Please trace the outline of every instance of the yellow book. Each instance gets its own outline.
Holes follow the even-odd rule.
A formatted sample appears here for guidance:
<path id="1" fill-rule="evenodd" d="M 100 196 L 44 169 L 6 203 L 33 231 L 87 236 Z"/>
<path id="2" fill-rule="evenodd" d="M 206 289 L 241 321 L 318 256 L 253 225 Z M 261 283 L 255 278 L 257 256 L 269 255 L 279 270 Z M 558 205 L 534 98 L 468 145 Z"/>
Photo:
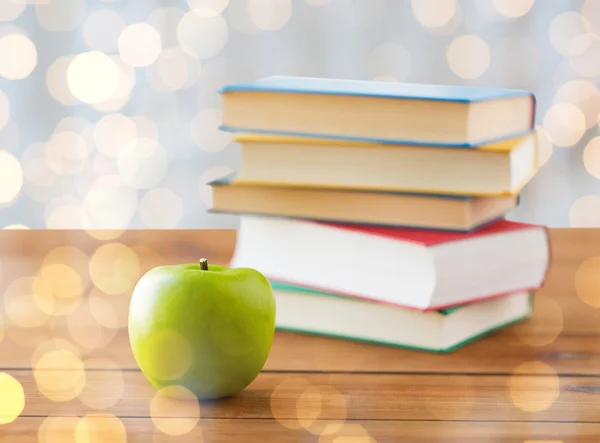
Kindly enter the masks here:
<path id="1" fill-rule="evenodd" d="M 537 134 L 532 133 L 525 136 L 468 149 L 429 146 L 425 145 L 406 145 L 285 136 L 249 134 L 240 134 L 234 139 L 242 148 L 242 164 L 233 184 L 248 186 L 264 186 L 395 192 L 466 196 L 517 196 L 539 169 Z"/>

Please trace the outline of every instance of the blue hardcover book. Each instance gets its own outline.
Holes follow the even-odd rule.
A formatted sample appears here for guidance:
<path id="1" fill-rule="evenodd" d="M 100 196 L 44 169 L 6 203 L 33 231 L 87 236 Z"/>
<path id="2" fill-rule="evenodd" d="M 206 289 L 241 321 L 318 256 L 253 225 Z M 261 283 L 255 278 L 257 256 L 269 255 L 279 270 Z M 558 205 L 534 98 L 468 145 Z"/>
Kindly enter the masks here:
<path id="1" fill-rule="evenodd" d="M 325 189 L 310 187 L 294 187 L 251 185 L 237 183 L 233 174 L 208 183 L 212 188 L 213 202 L 209 212 L 247 215 L 254 215 L 324 221 L 358 225 L 373 225 L 464 232 L 474 231 L 503 217 L 519 204 L 519 196 L 491 197 L 475 197 L 361 190 Z"/>
<path id="2" fill-rule="evenodd" d="M 223 101 L 223 130 L 233 132 L 288 135 L 297 137 L 324 138 L 398 144 L 428 145 L 440 147 L 475 148 L 482 145 L 527 135 L 534 130 L 536 99 L 532 92 L 523 90 L 435 85 L 316 78 L 274 76 L 247 83 L 227 85 L 220 90 Z"/>

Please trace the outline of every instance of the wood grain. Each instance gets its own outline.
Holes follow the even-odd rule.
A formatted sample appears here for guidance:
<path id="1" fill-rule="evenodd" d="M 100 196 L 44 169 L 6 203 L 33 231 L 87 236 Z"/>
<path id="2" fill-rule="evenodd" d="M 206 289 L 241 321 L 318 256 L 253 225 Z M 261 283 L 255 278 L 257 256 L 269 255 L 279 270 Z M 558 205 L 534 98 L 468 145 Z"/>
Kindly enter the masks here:
<path id="1" fill-rule="evenodd" d="M 600 424 L 564 423 L 472 422 L 412 421 L 353 421 L 345 423 L 337 435 L 319 437 L 304 429 L 287 429 L 276 422 L 267 420 L 201 419 L 196 427 L 188 434 L 181 436 L 169 436 L 156 431 L 154 424 L 150 419 L 124 418 L 120 420 L 126 433 L 128 443 L 165 443 L 187 441 L 197 443 L 205 442 L 218 443 L 240 442 L 249 443 L 264 443 L 265 441 L 281 443 L 333 443 L 345 442 L 354 443 L 415 443 L 432 442 L 455 443 L 548 443 L 573 442 L 596 443 L 600 434 Z M 23 418 L 5 427 L 5 432 L 11 435 L 11 443 L 38 443 L 38 431 L 44 422 L 44 418 Z M 73 427 L 78 422 L 74 420 L 64 422 L 54 426 L 50 432 L 41 432 L 50 443 L 75 443 Z M 115 437 L 111 440 L 105 439 L 99 441 L 114 443 L 125 443 Z M 112 434 L 109 430 L 102 437 L 107 437 Z M 58 435 L 62 440 L 52 439 Z"/>
<path id="2" fill-rule="evenodd" d="M 0 336 L 0 372 L 8 373 L 22 384 L 27 399 L 22 415 L 15 422 L 0 426 L 0 441 L 16 442 L 81 443 L 75 439 L 74 427 L 85 414 L 113 414 L 119 426 L 95 440 L 122 443 L 119 425 L 123 427 L 128 442 L 199 441 L 209 442 L 256 441 L 340 443 L 452 441 L 466 442 L 598 441 L 600 424 L 600 314 L 593 296 L 597 291 L 600 308 L 600 279 L 588 278 L 578 292 L 575 285 L 577 271 L 586 260 L 600 256 L 600 230 L 551 230 L 553 261 L 545 287 L 537 293 L 535 314 L 531 320 L 497 333 L 446 356 L 328 338 L 278 332 L 264 371 L 247 389 L 233 399 L 201 404 L 201 419 L 192 431 L 179 437 L 160 434 L 152 420 L 149 406 L 156 392 L 139 371 L 130 350 L 125 322 L 130 293 L 125 291 L 112 297 L 99 291 L 90 275 L 81 276 L 86 285 L 80 303 L 89 303 L 93 297 L 104 297 L 120 320 L 119 327 L 108 327 L 95 321 L 83 322 L 79 311 L 57 317 L 28 329 L 13 323 L 4 306 L 10 302 L 3 297 Z M 5 291 L 16 278 L 38 276 L 45 258 L 57 248 L 69 245 L 80 250 L 85 263 L 69 263 L 86 275 L 89 262 L 101 245 L 118 243 L 133 249 L 139 262 L 139 275 L 160 264 L 194 262 L 205 256 L 213 263 L 228 264 L 235 244 L 235 231 L 200 231 L 127 231 L 117 236 L 115 232 L 49 231 L 0 231 L 0 291 Z M 71 344 L 84 362 L 93 362 L 93 368 L 86 371 L 82 391 L 56 402 L 49 398 L 44 384 L 49 380 L 68 382 L 77 371 L 68 364 L 50 378 L 33 372 L 35 348 L 51 339 L 61 339 Z M 46 417 L 68 417 L 51 428 L 57 435 L 46 435 Z M 314 435 L 338 425 L 337 433 L 327 436 Z"/>
<path id="3" fill-rule="evenodd" d="M 600 375 L 600 339 L 596 336 L 575 335 L 559 337 L 547 346 L 530 346 L 522 343 L 520 337 L 511 329 L 493 335 L 451 354 L 445 355 L 432 354 L 402 349 L 278 331 L 265 367 L 265 371 L 381 373 L 414 373 L 419 372 L 461 374 L 510 374 L 520 364 L 527 361 L 541 361 L 550 364 L 557 373 L 567 375 Z M 5 331 L 6 339 L 0 343 L 0 370 L 31 367 L 31 356 L 36 344 L 51 338 L 62 338 L 72 342 L 73 338 L 68 330 L 38 329 L 36 333 L 17 329 Z M 107 359 L 126 370 L 138 369 L 132 354 L 126 329 L 115 331 L 106 330 L 115 336 L 103 346 L 89 350 L 83 347 L 79 347 L 83 360 L 95 358 Z M 34 346 L 24 347 L 9 337 L 22 338 L 25 334 Z"/>
<path id="4" fill-rule="evenodd" d="M 321 419 L 378 420 L 430 420 L 507 421 L 596 422 L 600 416 L 600 378 L 563 377 L 541 374 L 510 376 L 338 374 L 309 374 L 263 373 L 245 390 L 234 398 L 216 402 L 202 402 L 200 409 L 203 418 L 275 419 L 282 421 L 308 420 L 312 417 Z M 21 383 L 29 400 L 23 412 L 24 416 L 79 416 L 96 412 L 88 399 L 95 396 L 106 396 L 106 403 L 117 403 L 102 410 L 118 416 L 139 417 L 151 417 L 149 405 L 156 392 L 140 372 L 88 371 L 85 375 L 85 385 L 81 395 L 69 401 L 53 401 L 45 396 L 46 388 L 51 387 L 46 380 L 61 382 L 77 377 L 77 373 L 66 370 L 50 379 L 43 374 L 36 379 L 31 371 L 7 371 Z M 344 401 L 325 404 L 319 387 L 323 387 L 323 393 L 330 398 L 343 397 Z M 64 398 L 76 395 L 70 388 L 56 392 L 64 393 Z M 122 393 L 116 380 L 122 376 L 125 388 Z"/>

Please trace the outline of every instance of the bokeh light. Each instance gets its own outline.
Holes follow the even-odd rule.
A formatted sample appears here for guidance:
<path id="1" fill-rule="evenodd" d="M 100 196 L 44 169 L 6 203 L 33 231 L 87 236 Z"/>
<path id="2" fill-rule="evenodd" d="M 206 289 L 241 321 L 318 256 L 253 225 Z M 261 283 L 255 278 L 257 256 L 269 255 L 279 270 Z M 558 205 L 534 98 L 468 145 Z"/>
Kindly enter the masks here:
<path id="1" fill-rule="evenodd" d="M 206 152 L 217 152 L 223 150 L 232 140 L 232 134 L 219 130 L 219 126 L 223 123 L 220 109 L 201 109 L 191 121 L 190 124 L 191 136 L 196 145 Z"/>
<path id="2" fill-rule="evenodd" d="M 44 419 L 38 430 L 38 443 L 79 443 L 76 439 L 76 428 L 80 418 L 74 417 L 52 417 L 52 416 Z"/>
<path id="3" fill-rule="evenodd" d="M 300 400 L 302 395 L 309 389 L 313 387 L 306 379 L 298 377 L 288 377 L 279 384 L 271 393 L 270 402 L 271 411 L 274 419 L 283 426 L 289 429 L 296 430 L 304 428 L 299 418 L 291 418 L 289 413 L 290 409 L 290 405 L 297 405 Z"/>
<path id="4" fill-rule="evenodd" d="M 90 284 L 90 280 L 88 272 L 89 257 L 81 250 L 73 246 L 65 246 L 55 248 L 46 255 L 42 263 L 40 272 L 38 278 L 42 278 L 43 282 L 37 282 L 43 295 L 47 289 L 53 293 L 53 302 L 46 307 L 52 309 L 46 312 L 52 315 L 66 315 L 72 313 L 78 306 L 84 293 Z M 44 308 L 44 304 L 39 306 Z"/>
<path id="5" fill-rule="evenodd" d="M 482 39 L 475 35 L 465 35 L 455 38 L 448 48 L 447 53 L 447 59 L 450 69 L 458 76 L 465 79 L 475 79 L 481 77 L 489 68 L 491 61 L 491 56 L 488 44 Z"/>
<path id="6" fill-rule="evenodd" d="M 88 296 L 91 314 L 96 321 L 105 328 L 114 329 L 125 328 L 128 323 L 128 316 L 130 300 L 129 294 L 117 295 L 106 294 L 94 287 Z"/>
<path id="7" fill-rule="evenodd" d="M 282 29 L 288 22 L 291 18 L 292 14 L 292 5 L 291 0 L 248 0 L 248 5 L 247 12 L 249 15 L 250 21 L 259 29 L 263 31 L 274 31 Z"/>
<path id="8" fill-rule="evenodd" d="M 167 381 L 176 380 L 184 376 L 191 366 L 193 357 L 191 345 L 186 337 L 176 331 L 168 330 L 161 330 L 150 335 L 144 343 L 144 349 L 149 350 L 161 349 L 160 355 L 154 351 L 144 353 L 147 357 L 145 364 L 145 371 L 153 378 Z"/>
<path id="9" fill-rule="evenodd" d="M 123 181 L 120 176 L 113 174 L 108 174 L 100 177 L 92 183 L 82 202 L 81 213 L 83 226 L 87 231 L 96 230 L 121 230 L 127 228 L 138 207 L 138 197 L 137 192 Z"/>
<path id="10" fill-rule="evenodd" d="M 124 390 L 124 379 L 123 374 L 119 366 L 112 361 L 104 358 L 93 358 L 85 361 L 84 364 L 88 381 L 79 395 L 80 401 L 88 407 L 98 410 L 107 410 L 113 407 L 120 401 L 123 396 Z M 102 372 L 92 371 L 100 368 Z M 98 381 L 94 380 L 99 373 Z"/>
<path id="11" fill-rule="evenodd" d="M 591 44 L 592 38 L 587 31 L 591 26 L 588 20 L 579 13 L 573 11 L 569 11 L 557 15 L 552 21 L 549 28 L 549 35 L 551 44 L 557 52 L 564 56 L 573 56 L 582 54 Z"/>
<path id="12" fill-rule="evenodd" d="M 562 85 L 556 92 L 554 98 L 554 103 L 571 103 L 577 106 L 584 114 L 586 121 L 586 125 L 589 130 L 597 124 L 600 113 L 600 92 L 592 82 L 587 80 L 573 80 Z"/>
<path id="13" fill-rule="evenodd" d="M 10 80 L 18 80 L 26 78 L 30 75 L 36 66 L 38 60 L 36 47 L 32 41 L 26 35 L 20 34 L 11 34 L 0 37 L 0 76 Z"/>
<path id="14" fill-rule="evenodd" d="M 319 438 L 318 443 L 377 443 L 375 439 L 371 437 L 367 430 L 362 425 L 354 423 L 345 423 L 339 431 L 332 435 L 323 435 Z"/>
<path id="15" fill-rule="evenodd" d="M 90 122 L 90 121 L 83 117 L 79 116 L 70 116 L 62 119 L 57 123 L 55 127 L 54 132 L 60 132 L 67 131 L 74 132 L 78 134 L 87 141 L 88 136 L 90 131 L 93 127 Z"/>
<path id="16" fill-rule="evenodd" d="M 588 173 L 596 178 L 600 179 L 600 137 L 596 137 L 591 139 L 585 148 L 583 156 L 584 165 Z"/>
<path id="17" fill-rule="evenodd" d="M 575 287 L 578 297 L 587 305 L 600 310 L 600 292 L 598 289 L 600 286 L 600 257 L 591 257 L 580 264 L 575 274 Z"/>
<path id="18" fill-rule="evenodd" d="M 435 389 L 430 389 L 424 390 L 423 395 L 426 407 L 433 416 L 441 420 L 458 420 L 465 419 L 475 405 L 476 391 L 472 379 L 468 376 L 452 376 L 440 384 L 436 384 Z"/>
<path id="19" fill-rule="evenodd" d="M 0 11 L 0 22 L 8 22 L 13 21 L 19 17 L 23 12 L 26 6 L 26 1 L 9 0 L 3 2 Z"/>
<path id="20" fill-rule="evenodd" d="M 72 196 L 67 195 L 63 195 L 54 199 L 46 206 L 45 217 L 45 226 L 49 229 L 83 229 L 82 218 L 81 204 L 80 200 Z"/>
<path id="21" fill-rule="evenodd" d="M 150 416 L 156 428 L 164 434 L 174 436 L 180 436 L 189 433 L 195 428 L 200 416 L 200 405 L 194 394 L 183 386 L 173 385 L 161 389 L 157 391 L 150 403 Z"/>
<path id="22" fill-rule="evenodd" d="M 79 27 L 85 16 L 85 0 L 65 0 L 57 1 L 55 0 L 44 3 L 35 5 L 35 11 L 37 20 L 42 27 L 49 31 L 62 32 L 72 31 Z"/>
<path id="23" fill-rule="evenodd" d="M 23 171 L 20 162 L 10 153 L 0 149 L 0 206 L 12 203 L 19 194 L 23 185 Z"/>
<path id="24" fill-rule="evenodd" d="M 3 148 L 11 152 L 16 152 L 20 151 L 21 147 L 21 136 L 19 128 L 16 121 L 11 118 L 1 130 L 0 128 L 0 146 L 3 146 Z"/>
<path id="25" fill-rule="evenodd" d="M 91 51 L 77 55 L 71 62 L 67 70 L 67 81 L 70 91 L 75 97 L 83 102 L 92 104 L 99 103 L 109 100 L 115 93 L 119 84 L 119 68 L 112 58 L 100 51 Z"/>
<path id="26" fill-rule="evenodd" d="M 528 13 L 531 10 L 535 3 L 535 0 L 493 0 L 493 5 L 496 10 L 502 15 L 508 18 L 517 18 L 522 17 Z"/>
<path id="27" fill-rule="evenodd" d="M 118 43 L 119 53 L 124 62 L 133 67 L 146 67 L 152 65 L 156 60 L 161 52 L 162 46 L 160 35 L 157 30 L 147 23 L 135 23 L 124 28 L 118 39 Z"/>
<path id="28" fill-rule="evenodd" d="M 515 406 L 526 412 L 539 412 L 544 411 L 551 407 L 560 394 L 560 383 L 559 378 L 555 370 L 549 364 L 539 361 L 531 361 L 519 365 L 513 372 L 508 382 L 508 387 L 510 396 Z"/>
<path id="29" fill-rule="evenodd" d="M 403 46 L 398 43 L 390 41 L 374 48 L 370 53 L 368 57 L 368 68 L 370 77 L 375 80 L 383 78 L 389 78 L 399 82 L 407 80 L 411 72 L 411 59 L 410 54 Z"/>
<path id="30" fill-rule="evenodd" d="M 103 117 L 95 124 L 93 135 L 96 146 L 100 152 L 112 158 L 117 158 L 119 153 L 128 145 L 136 141 L 137 134 L 137 126 L 133 120 L 123 115 L 124 114 L 110 114 Z"/>
<path id="31" fill-rule="evenodd" d="M 221 178 L 229 174 L 233 173 L 233 169 L 227 166 L 216 166 L 208 169 L 201 174 L 198 184 L 198 188 L 201 199 L 204 204 L 208 207 L 212 207 L 212 190 L 208 183 L 219 178 Z"/>
<path id="32" fill-rule="evenodd" d="M 68 84 L 67 75 L 67 71 L 72 62 L 75 57 L 73 54 L 56 58 L 49 67 L 46 76 L 46 85 L 52 97 L 60 103 L 67 106 L 78 104 L 80 101 L 72 94 Z"/>
<path id="33" fill-rule="evenodd" d="M 219 15 L 212 17 L 203 17 L 191 11 L 183 16 L 178 25 L 177 32 L 178 41 L 184 51 L 195 57 L 202 59 L 206 59 L 211 58 L 219 54 L 228 42 L 228 28 L 227 23 L 223 17 Z"/>
<path id="34" fill-rule="evenodd" d="M 4 92 L 0 90 L 0 130 L 4 129 L 10 120 L 10 102 L 8 96 Z"/>
<path id="35" fill-rule="evenodd" d="M 38 343 L 32 354 L 31 363 L 31 367 L 35 368 L 42 357 L 51 352 L 60 351 L 64 351 L 75 356 L 79 359 L 81 356 L 80 352 L 74 344 L 62 338 L 51 337 L 47 340 Z"/>
<path id="36" fill-rule="evenodd" d="M 573 71 L 578 75 L 582 77 L 595 77 L 600 75 L 600 66 L 597 62 L 600 58 L 600 39 L 593 38 L 588 46 L 579 54 L 569 59 L 569 63 Z M 590 38 L 588 34 L 586 38 Z"/>
<path id="37" fill-rule="evenodd" d="M 300 396 L 296 404 L 296 410 L 299 424 L 309 432 L 315 435 L 329 435 L 334 434 L 340 430 L 343 426 L 347 417 L 347 403 L 345 397 L 334 388 L 330 386 L 311 386 L 304 391 Z"/>
<path id="38" fill-rule="evenodd" d="M 586 119 L 582 111 L 575 105 L 571 103 L 558 103 L 549 108 L 544 117 L 543 122 L 543 127 L 553 144 L 559 147 L 571 147 L 579 142 L 587 130 Z"/>
<path id="39" fill-rule="evenodd" d="M 304 428 L 308 428 L 316 422 L 321 412 L 321 393 L 319 387 L 315 386 L 310 386 L 301 394 L 296 403 L 296 412 L 299 424 Z M 321 435 L 318 431 L 316 434 Z"/>
<path id="40" fill-rule="evenodd" d="M 124 182 L 136 189 L 149 189 L 158 185 L 163 179 L 167 173 L 169 164 L 167 154 L 163 147 L 154 139 L 144 138 L 138 138 L 136 142 L 128 144 L 118 155 L 117 162 L 119 174 Z"/>
<path id="41" fill-rule="evenodd" d="M 71 401 L 79 395 L 86 383 L 86 376 L 83 363 L 78 356 L 64 349 L 59 350 L 53 350 L 40 357 L 33 369 L 34 376 L 38 390 L 49 399 L 56 402 L 64 402 Z"/>
<path id="42" fill-rule="evenodd" d="M 99 176 L 113 174 L 117 172 L 116 161 L 112 158 L 102 153 L 98 152 L 93 156 L 92 165 L 93 173 Z M 87 179 L 84 183 L 89 183 L 92 181 Z"/>
<path id="43" fill-rule="evenodd" d="M 162 51 L 152 70 L 149 71 L 149 80 L 154 88 L 161 92 L 175 91 L 187 88 L 193 86 L 198 79 L 201 73 L 201 66 L 198 60 L 178 47 L 172 47 Z"/>
<path id="44" fill-rule="evenodd" d="M 5 327 L 5 333 L 6 335 L 5 340 L 15 343 L 25 351 L 29 348 L 34 348 L 39 345 L 42 341 L 51 339 L 53 333 L 52 322 L 47 322 L 39 326 L 29 327 L 15 327 L 19 325 L 9 324 L 10 327 Z M 9 322 L 8 317 L 5 321 Z"/>
<path id="45" fill-rule="evenodd" d="M 222 13 L 229 4 L 229 0 L 186 0 L 191 10 L 197 14 L 204 17 L 211 17 L 216 16 Z"/>
<path id="46" fill-rule="evenodd" d="M 157 188 L 148 191 L 141 199 L 139 211 L 142 221 L 148 228 L 155 229 L 172 229 L 176 227 L 182 218 L 183 212 L 183 201 L 181 197 L 171 189 L 165 188 Z"/>
<path id="47" fill-rule="evenodd" d="M 159 135 L 157 126 L 152 120 L 144 116 L 135 116 L 131 118 L 136 125 L 138 138 L 147 138 L 151 139 L 158 140 Z"/>
<path id="48" fill-rule="evenodd" d="M 103 443 L 107 442 L 116 443 L 127 443 L 127 434 L 126 429 L 122 421 L 112 414 L 89 414 L 80 419 L 77 424 L 75 433 L 76 439 L 76 443 Z"/>
<path id="49" fill-rule="evenodd" d="M 12 225 L 7 225 L 2 228 L 4 230 L 26 230 L 31 229 L 25 225 L 21 224 L 10 224 Z"/>
<path id="50" fill-rule="evenodd" d="M 457 11 L 457 0 L 446 0 L 442 2 L 435 0 L 411 0 L 411 5 L 414 16 L 420 24 L 427 28 L 439 28 L 448 24 L 454 17 Z"/>
<path id="51" fill-rule="evenodd" d="M 540 168 L 546 164 L 550 159 L 553 153 L 553 145 L 551 139 L 541 125 L 536 125 L 536 134 L 538 142 L 538 160 Z"/>
<path id="52" fill-rule="evenodd" d="M 45 144 L 38 143 L 28 147 L 22 154 L 23 174 L 24 179 L 23 188 L 23 192 L 33 200 L 43 202 L 50 201 L 57 191 L 54 186 L 57 182 L 58 176 L 55 172 L 51 170 L 45 158 Z"/>
<path id="53" fill-rule="evenodd" d="M 46 161 L 51 170 L 57 174 L 62 175 L 72 175 L 77 173 L 83 169 L 90 154 L 90 148 L 86 142 L 80 134 L 69 131 L 60 131 L 54 133 L 45 146 L 45 155 Z"/>
<path id="54" fill-rule="evenodd" d="M 562 332 L 564 321 L 562 308 L 555 300 L 546 296 L 537 295 L 534 300 L 534 310 L 531 319 L 516 325 L 513 329 L 521 342 L 531 346 L 545 346 L 554 342 Z"/>
<path id="55" fill-rule="evenodd" d="M 588 30 L 592 33 L 597 37 L 600 36 L 600 5 L 597 1 L 591 0 L 585 0 L 581 11 L 583 16 L 588 20 L 589 24 Z M 588 24 L 586 22 L 586 27 Z"/>
<path id="56" fill-rule="evenodd" d="M 50 317 L 48 313 L 53 311 L 53 297 L 51 292 L 44 286 L 36 284 L 34 288 L 35 277 L 21 277 L 12 281 L 7 287 L 3 297 L 6 315 L 8 320 L 13 324 L 21 328 L 32 328 L 42 326 L 46 324 Z"/>
<path id="57" fill-rule="evenodd" d="M 570 211 L 570 226 L 574 228 L 596 228 L 600 227 L 600 195 L 584 195 L 576 200 L 573 204 Z"/>
<path id="58" fill-rule="evenodd" d="M 132 248 L 134 252 L 138 255 L 140 264 L 140 269 L 142 274 L 158 266 L 165 264 L 165 258 L 159 254 L 156 250 L 144 245 L 137 245 Z"/>
<path id="59" fill-rule="evenodd" d="M 25 404 L 25 397 L 23 388 L 20 382 L 10 375 L 6 373 L 0 373 L 0 425 L 3 425 L 14 422 L 23 411 Z"/>
<path id="60" fill-rule="evenodd" d="M 83 37 L 89 49 L 107 52 L 113 52 L 117 50 L 118 44 L 117 44 L 119 36 L 126 25 L 125 19 L 118 12 L 108 9 L 100 9 L 92 12 L 88 15 L 83 26 Z"/>
<path id="61" fill-rule="evenodd" d="M 92 103 L 91 106 L 98 111 L 108 113 L 119 111 L 131 100 L 132 95 L 136 82 L 136 76 L 135 69 L 124 62 L 119 55 L 112 55 L 110 57 L 118 69 L 118 84 L 116 89 L 114 92 L 108 99 L 98 103 Z"/>
<path id="62" fill-rule="evenodd" d="M 110 243 L 101 246 L 95 251 L 90 261 L 89 270 L 92 281 L 98 289 L 108 294 L 117 295 L 131 292 L 136 284 L 140 276 L 140 266 L 138 256 L 131 248 L 119 243 Z"/>

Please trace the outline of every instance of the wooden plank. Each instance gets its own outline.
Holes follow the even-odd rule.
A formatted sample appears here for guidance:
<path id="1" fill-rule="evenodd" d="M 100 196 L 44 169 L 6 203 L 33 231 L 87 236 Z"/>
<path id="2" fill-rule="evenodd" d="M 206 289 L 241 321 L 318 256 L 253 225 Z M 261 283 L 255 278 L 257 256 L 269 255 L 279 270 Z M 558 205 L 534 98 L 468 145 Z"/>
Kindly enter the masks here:
<path id="1" fill-rule="evenodd" d="M 440 420 L 556 422 L 597 422 L 600 415 L 600 378 L 557 377 L 543 367 L 530 365 L 531 374 L 507 376 L 426 375 L 326 374 L 299 374 L 263 373 L 246 389 L 234 398 L 200 404 L 201 416 L 205 418 L 276 419 L 284 423 L 311 419 L 392 420 Z M 24 416 L 81 415 L 102 411 L 120 416 L 137 417 L 152 417 L 150 404 L 157 392 L 139 372 L 99 371 L 86 371 L 84 380 L 80 372 L 56 370 L 35 375 L 30 371 L 7 371 L 23 385 L 26 400 Z"/>
<path id="2" fill-rule="evenodd" d="M 270 370 L 323 371 L 449 372 L 508 373 L 521 362 L 532 359 L 547 361 L 561 374 L 594 374 L 599 364 L 597 336 L 600 332 L 600 311 L 584 303 L 576 294 L 574 280 L 576 271 L 582 262 L 600 251 L 600 230 L 552 230 L 554 261 L 546 286 L 538 295 L 535 314 L 532 320 L 494 335 L 449 355 L 435 355 L 347 341 L 282 333 L 278 334 L 266 368 Z M 72 244 L 84 251 L 84 263 L 68 263 L 84 274 L 88 272 L 88 261 L 96 248 L 106 242 L 122 242 L 129 245 L 139 256 L 139 275 L 158 264 L 190 261 L 205 253 L 212 262 L 226 263 L 235 242 L 234 231 L 128 231 L 118 238 L 104 241 L 96 239 L 84 232 L 58 231 L 16 231 L 11 236 L 5 231 L 0 233 L 0 290 L 5 290 L 19 275 L 35 276 L 46 254 L 62 244 Z M 66 330 L 67 317 L 53 317 L 43 326 L 30 329 L 11 327 L 9 316 L 4 315 L 5 338 L 0 344 L 3 355 L 2 366 L 9 368 L 30 366 L 31 354 L 35 346 L 49 337 L 62 337 L 78 345 L 78 340 L 90 336 L 89 331 Z M 84 357 L 103 357 L 111 359 L 122 368 L 135 368 L 125 330 L 112 331 L 100 325 L 92 318 L 89 327 L 96 332 L 100 328 L 104 339 L 98 346 L 88 343 L 80 347 Z M 129 293 L 116 296 L 105 296 L 104 300 L 113 302 L 114 316 L 126 319 Z M 93 279 L 83 276 L 89 286 L 84 295 L 103 293 L 92 285 Z M 86 323 L 79 322 L 76 329 L 86 327 Z M 80 312 L 73 312 L 72 317 L 79 318 Z"/>
<path id="3" fill-rule="evenodd" d="M 140 230 L 109 231 L 55 230 L 0 230 L 0 258 L 10 259 L 16 256 L 33 257 L 42 257 L 57 247 L 68 245 L 74 246 L 87 253 L 93 253 L 99 246 L 109 243 L 121 243 L 129 246 L 138 245 L 145 245 L 160 254 L 174 255 L 191 258 L 194 262 L 199 258 L 198 253 L 210 256 L 232 255 L 236 239 L 236 230 L 206 229 L 196 230 Z"/>
<path id="4" fill-rule="evenodd" d="M 104 427 L 104 434 L 91 434 L 99 437 L 96 441 L 115 443 L 125 443 L 124 435 L 129 443 L 147 443 L 188 442 L 223 443 L 227 442 L 262 443 L 269 441 L 280 443 L 307 443 L 311 442 L 328 443 L 350 442 L 355 443 L 395 443 L 400 442 L 418 443 L 431 441 L 449 443 L 525 443 L 596 442 L 600 432 L 600 424 L 562 423 L 530 423 L 411 421 L 348 421 L 334 429 L 336 433 L 320 437 L 303 428 L 290 430 L 271 420 L 224 420 L 201 419 L 190 432 L 179 436 L 168 436 L 157 430 L 151 419 L 116 418 L 96 418 L 95 423 L 112 425 Z M 51 443 L 75 443 L 74 432 L 80 419 L 72 418 L 67 420 L 51 418 L 45 423 L 43 418 L 22 418 L 0 429 L 0 436 L 10 436 L 10 443 L 37 443 L 43 441 Z M 45 440 L 38 440 L 39 429 Z"/>
<path id="5" fill-rule="evenodd" d="M 523 344 L 513 330 L 506 330 L 470 345 L 452 354 L 432 354 L 396 348 L 329 338 L 304 335 L 287 332 L 277 332 L 272 349 L 264 369 L 268 371 L 317 372 L 364 372 L 409 373 L 419 372 L 436 373 L 508 374 L 525 361 L 543 361 L 552 366 L 557 373 L 569 375 L 597 375 L 600 367 L 600 340 L 595 336 L 561 336 L 547 346 L 535 347 Z M 20 329 L 5 330 L 5 339 L 0 343 L 0 370 L 31 367 L 33 353 L 37 346 L 52 338 L 65 338 L 80 351 L 82 359 L 106 359 L 125 370 L 134 370 L 138 368 L 132 354 L 126 329 L 112 331 L 108 329 L 101 329 L 110 335 L 101 347 L 90 349 L 78 345 L 68 330 L 35 329 L 35 333 Z M 81 330 L 81 337 L 86 337 L 86 332 Z M 32 346 L 26 347 L 19 343 L 27 343 Z M 18 339 L 19 344 L 10 338 Z"/>
<path id="6" fill-rule="evenodd" d="M 4 290 L 14 280 L 20 277 L 37 275 L 45 256 L 58 247 L 68 245 L 78 248 L 84 253 L 83 263 L 78 263 L 86 289 L 85 294 L 89 294 L 95 282 L 87 274 L 89 260 L 98 247 L 108 243 L 120 243 L 132 248 L 139 258 L 139 277 L 150 268 L 161 264 L 194 262 L 204 255 L 212 262 L 227 265 L 235 245 L 235 231 L 199 231 L 127 231 L 120 238 L 104 241 L 98 240 L 81 231 L 0 231 L 0 267 L 3 276 L 0 280 L 0 291 Z M 553 256 L 552 266 L 544 288 L 537 293 L 545 299 L 539 318 L 546 321 L 539 321 L 530 327 L 532 334 L 545 335 L 561 332 L 567 335 L 580 334 L 591 334 L 600 335 L 600 309 L 585 303 L 578 295 L 575 286 L 576 272 L 585 260 L 600 255 L 600 230 L 551 230 Z M 590 278 L 586 287 L 580 288 L 582 293 L 594 293 L 599 282 Z M 600 307 L 600 297 L 598 297 L 597 307 Z"/>

